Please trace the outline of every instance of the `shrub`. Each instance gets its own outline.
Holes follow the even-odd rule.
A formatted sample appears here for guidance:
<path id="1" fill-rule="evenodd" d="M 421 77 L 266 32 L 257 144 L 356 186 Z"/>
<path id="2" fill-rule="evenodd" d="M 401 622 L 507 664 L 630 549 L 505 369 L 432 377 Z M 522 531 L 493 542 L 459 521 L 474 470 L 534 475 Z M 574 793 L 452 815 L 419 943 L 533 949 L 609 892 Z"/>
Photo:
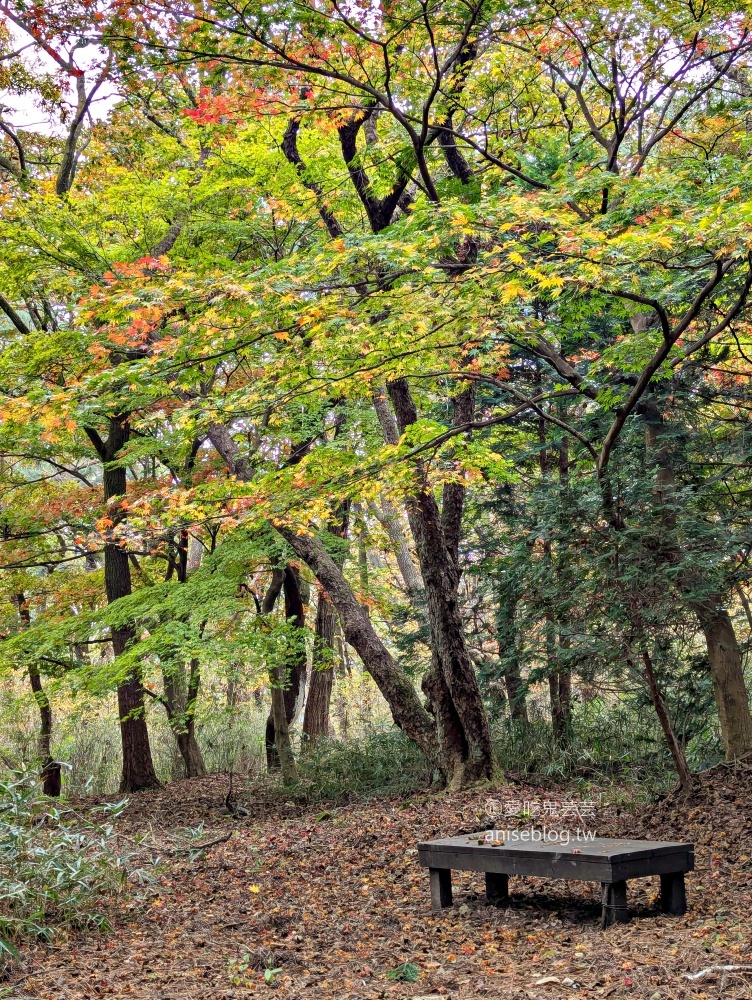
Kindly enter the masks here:
<path id="1" fill-rule="evenodd" d="M 374 727 L 366 727 L 361 734 L 345 741 L 333 739 L 320 740 L 313 746 L 302 748 L 298 762 L 301 788 L 309 800 L 329 800 L 352 796 L 383 794 L 406 794 L 431 783 L 431 774 L 426 759 L 420 750 L 396 727 Z"/>
<path id="2" fill-rule="evenodd" d="M 4 966 L 16 953 L 16 944 L 25 938 L 51 940 L 57 929 L 67 927 L 105 929 L 110 925 L 101 908 L 106 899 L 122 892 L 128 880 L 128 862 L 132 854 L 125 856 L 117 850 L 112 820 L 126 803 L 101 808 L 108 814 L 103 825 L 83 819 L 59 808 L 43 795 L 38 780 L 25 773 L 7 772 L 0 777 L 0 960 Z M 63 821 L 68 813 L 75 822 Z"/>

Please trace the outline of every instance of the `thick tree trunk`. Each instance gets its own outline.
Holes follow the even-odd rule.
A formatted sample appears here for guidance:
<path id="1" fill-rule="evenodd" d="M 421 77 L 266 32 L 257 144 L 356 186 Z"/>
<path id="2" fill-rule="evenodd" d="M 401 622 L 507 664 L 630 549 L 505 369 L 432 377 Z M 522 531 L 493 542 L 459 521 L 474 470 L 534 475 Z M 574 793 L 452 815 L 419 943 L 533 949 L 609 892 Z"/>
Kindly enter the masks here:
<path id="1" fill-rule="evenodd" d="M 437 651 L 432 650 L 431 665 L 422 682 L 422 689 L 432 709 L 436 724 L 437 740 L 439 746 L 441 771 L 450 790 L 457 790 L 476 776 L 467 765 L 469 754 L 468 744 L 458 712 L 447 684 L 443 668 Z"/>
<path id="2" fill-rule="evenodd" d="M 309 566 L 337 610 L 345 639 L 356 651 L 387 702 L 395 722 L 424 752 L 433 761 L 436 757 L 435 727 L 430 715 L 426 712 L 412 683 L 396 663 L 375 631 L 364 608 L 358 603 L 343 573 L 327 550 L 321 539 L 314 535 L 301 535 L 294 528 L 278 523 L 275 527 L 297 555 Z M 208 436 L 226 464 L 230 473 L 244 480 L 252 477 L 252 469 L 239 454 L 237 447 L 226 427 L 212 423 L 207 429 Z"/>
<path id="3" fill-rule="evenodd" d="M 176 740 L 185 768 L 186 776 L 190 778 L 205 776 L 207 772 L 201 751 L 195 736 L 195 723 L 192 718 L 186 725 L 185 730 L 176 733 Z"/>
<path id="4" fill-rule="evenodd" d="M 139 669 L 135 669 L 129 678 L 118 686 L 118 703 L 123 759 L 120 792 L 132 792 L 160 786 L 153 765 L 145 714 L 144 693 Z M 107 502 L 116 497 L 124 497 L 126 492 L 126 473 L 123 467 L 109 467 L 128 440 L 128 426 L 126 417 L 115 417 L 110 420 L 109 434 L 104 457 L 104 497 Z M 108 542 L 104 550 L 104 570 L 107 601 L 111 603 L 131 594 L 130 566 L 126 549 L 117 543 Z M 134 632 L 129 626 L 111 629 L 113 652 L 117 658 L 134 639 Z"/>
<path id="5" fill-rule="evenodd" d="M 296 783 L 298 779 L 297 768 L 291 744 L 283 689 L 281 685 L 283 681 L 278 671 L 274 671 L 272 678 L 272 690 L 271 694 L 275 744 L 274 744 L 284 784 L 289 785 Z"/>
<path id="6" fill-rule="evenodd" d="M 712 601 L 692 603 L 706 641 L 712 680 L 726 757 L 730 761 L 743 757 L 752 751 L 752 719 L 750 715 L 749 698 L 745 683 L 742 656 L 731 619 L 726 608 Z"/>
<path id="7" fill-rule="evenodd" d="M 459 482 L 445 485 L 443 510 L 441 514 L 421 465 L 416 470 L 421 481 L 409 504 L 409 522 L 415 538 L 425 591 L 434 660 L 425 688 L 430 697 L 437 724 L 444 767 L 450 786 L 455 787 L 492 775 L 493 757 L 489 726 L 473 664 L 466 643 L 458 596 L 459 579 L 458 550 L 465 488 Z M 398 429 L 402 431 L 417 420 L 417 413 L 406 382 L 399 379 L 389 385 L 388 390 L 396 414 Z M 455 400 L 455 422 L 465 423 L 472 408 L 472 397 L 468 390 Z M 443 704 L 448 697 L 452 704 Z"/>

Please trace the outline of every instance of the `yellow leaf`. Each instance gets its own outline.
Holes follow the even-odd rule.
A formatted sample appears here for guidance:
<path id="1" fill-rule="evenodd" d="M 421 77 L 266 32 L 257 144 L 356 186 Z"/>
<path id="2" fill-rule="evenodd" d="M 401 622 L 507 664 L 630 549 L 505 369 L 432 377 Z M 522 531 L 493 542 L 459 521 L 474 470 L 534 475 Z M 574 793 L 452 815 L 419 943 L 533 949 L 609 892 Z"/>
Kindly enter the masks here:
<path id="1" fill-rule="evenodd" d="M 261 891 L 261 887 L 257 885 L 250 885 L 248 888 L 251 893 L 256 894 L 260 893 Z"/>

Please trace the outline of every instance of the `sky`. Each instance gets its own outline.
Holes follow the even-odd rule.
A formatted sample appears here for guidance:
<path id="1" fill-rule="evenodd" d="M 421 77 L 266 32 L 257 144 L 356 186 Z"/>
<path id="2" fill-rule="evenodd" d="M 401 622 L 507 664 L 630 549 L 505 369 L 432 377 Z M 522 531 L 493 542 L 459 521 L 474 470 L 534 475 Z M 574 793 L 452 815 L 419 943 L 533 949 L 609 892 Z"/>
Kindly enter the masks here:
<path id="1" fill-rule="evenodd" d="M 58 134 L 64 131 L 56 115 L 51 115 L 36 103 L 34 94 L 18 94 L 0 91 L 0 102 L 3 106 L 3 119 L 18 130 L 28 129 L 50 135 Z M 10 30 L 12 52 L 26 46 L 21 57 L 28 69 L 55 74 L 59 80 L 64 77 L 53 58 L 43 51 L 40 46 L 32 42 L 29 35 L 12 23 L 5 22 Z M 115 87 L 105 82 L 92 103 L 91 115 L 94 120 L 105 118 L 118 98 Z M 101 51 L 94 44 L 76 51 L 76 66 L 85 70 L 92 67 L 101 57 Z M 75 106 L 74 88 L 68 87 L 70 103 Z"/>

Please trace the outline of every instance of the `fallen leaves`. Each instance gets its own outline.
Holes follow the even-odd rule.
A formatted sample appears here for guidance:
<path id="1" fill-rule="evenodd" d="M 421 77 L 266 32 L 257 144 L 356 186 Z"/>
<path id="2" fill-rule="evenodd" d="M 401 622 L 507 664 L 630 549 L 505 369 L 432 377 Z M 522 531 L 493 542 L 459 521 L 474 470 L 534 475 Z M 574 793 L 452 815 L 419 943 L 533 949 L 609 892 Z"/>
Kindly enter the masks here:
<path id="1" fill-rule="evenodd" d="M 112 912 L 117 931 L 111 936 L 75 936 L 62 952 L 39 946 L 26 954 L 22 1000 L 85 1000 L 113 996 L 142 1000 L 231 1000 L 274 992 L 290 1000 L 381 1000 L 385 998 L 543 1000 L 639 997 L 682 1000 L 749 996 L 752 918 L 752 827 L 747 775 L 724 772 L 709 776 L 690 803 L 674 797 L 628 813 L 605 805 L 594 823 L 601 835 L 695 840 L 698 869 L 688 877 L 689 913 L 679 920 L 657 913 L 657 879 L 629 883 L 630 924 L 599 932 L 600 886 L 515 878 L 508 908 L 487 905 L 481 875 L 455 873 L 455 907 L 437 916 L 430 914 L 427 875 L 417 864 L 415 842 L 479 829 L 488 791 L 356 803 L 330 809 L 269 801 L 257 793 L 246 801 L 251 815 L 239 822 L 218 813 L 227 787 L 222 776 L 175 784 L 134 798 L 121 821 L 132 832 L 148 830 L 170 843 L 176 828 L 205 822 L 205 837 L 221 839 L 198 857 L 164 852 L 170 860 L 148 903 Z M 520 790 L 501 789 L 494 796 L 520 797 Z M 692 980 L 685 977 L 710 968 L 717 970 Z M 732 841 L 718 834 L 733 829 Z"/>

